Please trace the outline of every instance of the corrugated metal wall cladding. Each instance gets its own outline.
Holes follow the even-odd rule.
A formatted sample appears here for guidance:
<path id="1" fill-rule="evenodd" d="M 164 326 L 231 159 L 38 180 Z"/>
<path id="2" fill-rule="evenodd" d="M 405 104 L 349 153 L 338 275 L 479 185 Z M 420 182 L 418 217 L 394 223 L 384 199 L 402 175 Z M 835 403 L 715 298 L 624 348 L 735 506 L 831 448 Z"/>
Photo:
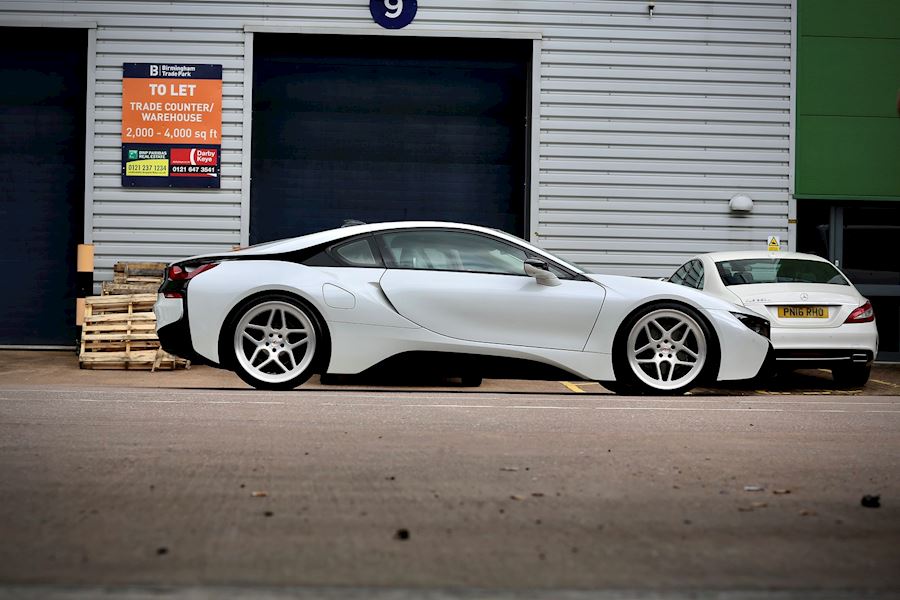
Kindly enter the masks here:
<path id="1" fill-rule="evenodd" d="M 539 98 L 538 147 L 531 148 L 538 178 L 531 211 L 537 216 L 532 238 L 545 248 L 602 271 L 662 277 L 695 252 L 760 246 L 768 233 L 787 237 L 791 126 L 791 0 L 667 0 L 657 3 L 651 18 L 646 3 L 633 0 L 432 0 L 420 4 L 417 19 L 404 34 L 456 30 L 459 36 L 501 28 L 540 33 Z M 93 201 L 98 274 L 105 279 L 117 259 L 168 260 L 192 254 L 219 251 L 239 242 L 244 136 L 244 32 L 244 25 L 266 23 L 273 26 L 369 29 L 384 34 L 371 21 L 367 4 L 358 0 L 198 0 L 177 2 L 42 1 L 0 2 L 2 15 L 26 18 L 77 18 L 97 22 Z M 219 191 L 126 190 L 120 187 L 121 63 L 157 61 L 223 64 L 223 180 Z M 737 192 L 748 193 L 756 201 L 752 214 L 736 216 L 728 210 L 728 199 Z"/>

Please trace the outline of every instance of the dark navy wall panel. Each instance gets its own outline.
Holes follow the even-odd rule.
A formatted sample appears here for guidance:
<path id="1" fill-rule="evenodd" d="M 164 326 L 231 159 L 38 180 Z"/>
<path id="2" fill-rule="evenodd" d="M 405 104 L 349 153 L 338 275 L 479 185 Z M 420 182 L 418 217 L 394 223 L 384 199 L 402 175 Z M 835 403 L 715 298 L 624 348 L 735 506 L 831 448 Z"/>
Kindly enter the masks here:
<path id="1" fill-rule="evenodd" d="M 66 29 L 0 27 L 0 201 L 0 269 L 5 283 L 0 298 L 0 345 L 74 345 L 77 333 L 74 323 L 76 253 L 83 234 L 85 114 L 87 33 L 83 30 Z"/>
<path id="2" fill-rule="evenodd" d="M 253 243 L 332 228 L 351 218 L 369 222 L 428 219 L 468 222 L 498 228 L 519 235 L 524 234 L 528 143 L 526 123 L 530 41 L 257 34 L 254 44 L 254 80 L 250 238 Z"/>

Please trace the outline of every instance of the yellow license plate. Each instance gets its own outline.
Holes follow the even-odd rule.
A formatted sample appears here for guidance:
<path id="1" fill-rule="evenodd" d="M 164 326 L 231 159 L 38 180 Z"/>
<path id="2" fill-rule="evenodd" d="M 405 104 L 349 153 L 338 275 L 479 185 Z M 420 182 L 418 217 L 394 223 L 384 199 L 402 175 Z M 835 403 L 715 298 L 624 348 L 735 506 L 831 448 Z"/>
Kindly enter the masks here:
<path id="1" fill-rule="evenodd" d="M 829 317 L 829 311 L 828 307 L 822 306 L 782 306 L 778 307 L 778 318 L 814 318 L 823 319 Z"/>

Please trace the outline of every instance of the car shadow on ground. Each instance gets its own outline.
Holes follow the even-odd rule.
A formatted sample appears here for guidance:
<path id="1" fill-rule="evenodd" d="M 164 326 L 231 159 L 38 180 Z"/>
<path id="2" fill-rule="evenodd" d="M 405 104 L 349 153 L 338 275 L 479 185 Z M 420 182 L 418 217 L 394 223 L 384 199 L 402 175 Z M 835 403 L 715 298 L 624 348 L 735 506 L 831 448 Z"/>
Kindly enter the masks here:
<path id="1" fill-rule="evenodd" d="M 829 369 L 800 369 L 745 381 L 727 382 L 719 382 L 713 387 L 699 388 L 693 391 L 693 395 L 743 395 L 766 394 L 832 394 L 855 395 L 859 394 L 900 395 L 900 382 L 890 381 L 898 379 L 898 369 L 880 369 L 873 372 L 873 376 L 865 386 L 848 387 L 836 384 Z M 874 378 L 875 373 L 888 374 L 887 380 Z"/>
<path id="2" fill-rule="evenodd" d="M 900 395 L 900 365 L 887 365 L 874 368 L 872 377 L 864 387 L 842 387 L 835 383 L 828 369 L 805 369 L 781 373 L 768 377 L 736 382 L 720 382 L 713 386 L 699 387 L 690 392 L 691 395 L 750 395 L 785 394 Z M 411 373 L 382 372 L 357 375 L 327 375 L 321 383 L 327 388 L 376 388 L 399 390 L 414 388 L 455 388 L 455 391 L 488 392 L 498 385 L 504 389 L 514 382 L 495 380 L 486 380 L 484 385 L 479 387 L 467 386 L 461 378 L 445 376 L 433 373 Z M 568 393 L 613 394 L 604 388 L 592 382 L 564 381 L 517 382 L 522 385 L 521 393 Z"/>

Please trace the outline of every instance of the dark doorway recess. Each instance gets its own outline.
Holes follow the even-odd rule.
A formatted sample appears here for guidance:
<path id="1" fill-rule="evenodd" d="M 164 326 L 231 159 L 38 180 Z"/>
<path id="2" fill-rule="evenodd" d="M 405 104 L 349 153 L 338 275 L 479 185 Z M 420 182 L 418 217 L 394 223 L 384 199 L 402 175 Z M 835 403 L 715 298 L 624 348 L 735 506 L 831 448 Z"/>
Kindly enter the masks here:
<path id="1" fill-rule="evenodd" d="M 527 122 L 531 41 L 478 39 L 276 34 L 256 34 L 254 44 L 252 171 L 250 202 L 250 241 L 254 243 L 332 228 L 349 219 L 373 222 L 400 220 L 433 220 L 458 221 L 489 226 L 523 236 L 526 220 L 529 138 Z"/>
<path id="2" fill-rule="evenodd" d="M 67 29 L 0 27 L 0 145 L 0 267 L 5 283 L 0 299 L 0 345 L 74 345 L 77 333 L 74 323 L 76 288 L 76 252 L 83 235 L 85 119 L 87 52 L 87 31 L 82 29 Z"/>

